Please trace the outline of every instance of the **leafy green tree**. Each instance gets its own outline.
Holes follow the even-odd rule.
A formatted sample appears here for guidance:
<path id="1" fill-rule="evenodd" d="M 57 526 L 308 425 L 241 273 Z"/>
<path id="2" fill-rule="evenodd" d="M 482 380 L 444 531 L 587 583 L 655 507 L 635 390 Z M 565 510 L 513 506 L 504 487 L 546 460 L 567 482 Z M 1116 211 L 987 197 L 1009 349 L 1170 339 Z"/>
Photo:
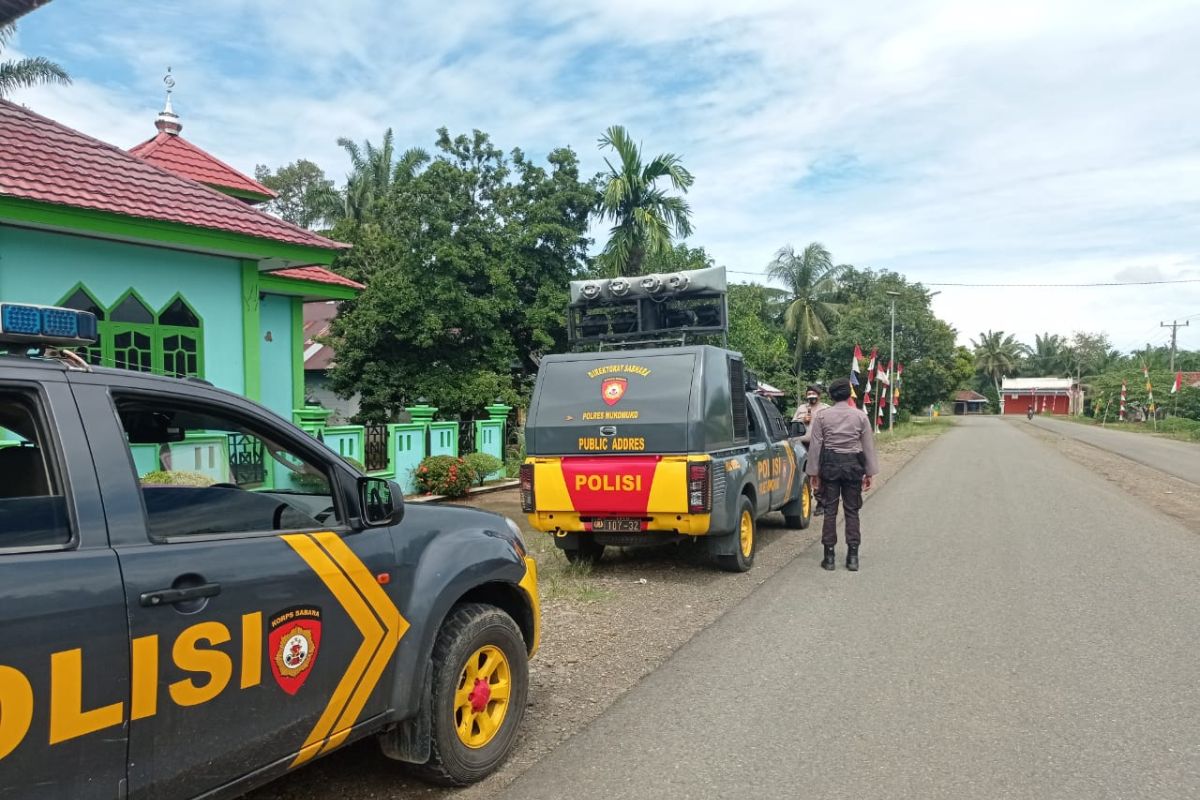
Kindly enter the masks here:
<path id="1" fill-rule="evenodd" d="M 328 178 L 318 165 L 304 158 L 273 171 L 267 165 L 256 165 L 255 176 L 257 181 L 275 192 L 277 197 L 262 206 L 269 212 L 290 223 L 309 229 L 324 229 L 339 217 L 343 204 L 342 197 L 334 187 L 334 181 Z"/>
<path id="2" fill-rule="evenodd" d="M 686 242 L 682 242 L 666 250 L 659 252 L 647 253 L 642 265 L 643 274 L 659 273 L 659 274 L 701 269 L 715 266 L 715 260 L 701 247 L 689 247 Z"/>
<path id="3" fill-rule="evenodd" d="M 520 403 L 541 353 L 561 346 L 565 335 L 566 283 L 589 268 L 587 226 L 597 195 L 595 185 L 580 180 L 577 156 L 567 148 L 553 150 L 543 167 L 515 149 L 508 157 L 482 132 L 452 137 L 444 128 L 438 132 L 435 155 L 424 169 L 396 178 L 395 169 L 383 195 L 372 199 L 369 222 L 344 228 L 354 249 L 338 258 L 337 270 L 367 283 L 361 296 L 345 303 L 331 334 L 338 361 L 330 376 L 333 389 L 344 394 L 360 393 L 364 419 L 391 419 L 399 409 L 423 398 L 450 413 L 469 415 L 495 399 Z"/>
<path id="4" fill-rule="evenodd" d="M 919 412 L 931 404 L 946 399 L 969 379 L 970 373 L 964 373 L 964 367 L 974 367 L 955 344 L 955 330 L 932 312 L 930 293 L 920 283 L 910 283 L 896 272 L 864 270 L 847 267 L 841 274 L 838 295 L 841 310 L 834 328 L 822 345 L 824 365 L 829 377 L 848 377 L 851 356 L 856 345 L 860 345 L 866 353 L 877 346 L 882 367 L 889 359 L 892 297 L 887 292 L 896 292 L 895 361 L 904 365 L 903 382 L 900 398 L 902 411 Z"/>
<path id="5" fill-rule="evenodd" d="M 798 255 L 790 244 L 780 249 L 768 267 L 768 277 L 785 284 L 788 300 L 784 318 L 785 328 L 793 338 L 794 365 L 798 390 L 803 383 L 805 353 L 813 346 L 826 338 L 842 304 L 838 302 L 840 276 L 849 268 L 845 265 L 834 266 L 829 251 L 818 242 L 812 242 Z"/>
<path id="6" fill-rule="evenodd" d="M 71 83 L 71 78 L 65 69 L 57 63 L 43 57 L 28 57 L 21 59 L 12 59 L 0 60 L 0 98 L 6 97 L 19 88 L 27 88 L 43 84 L 52 84 L 67 85 Z M 9 45 L 16 32 L 16 23 L 0 24 L 0 53 Z"/>
<path id="7" fill-rule="evenodd" d="M 1002 377 L 1016 375 L 1022 358 L 1028 351 L 1028 347 L 1017 341 L 1012 334 L 1005 335 L 1003 331 L 989 331 L 980 334 L 978 340 L 972 339 L 971 343 L 974 349 L 977 373 L 990 379 L 998 397 L 1000 390 Z"/>
<path id="8" fill-rule="evenodd" d="M 642 274 L 643 262 L 648 254 L 661 254 L 671 248 L 673 235 L 685 237 L 691 234 L 690 207 L 681 197 L 670 194 L 658 185 L 660 180 L 667 180 L 675 191 L 685 194 L 695 179 L 675 154 L 665 152 L 644 163 L 640 145 L 635 144 L 623 126 L 614 125 L 599 139 L 599 146 L 613 151 L 618 159 L 616 165 L 606 157 L 608 172 L 603 177 L 603 185 L 596 212 L 600 220 L 613 222 L 608 241 L 600 257 L 600 263 L 606 274 L 631 276 Z"/>
<path id="9" fill-rule="evenodd" d="M 791 383 L 792 369 L 790 349 L 786 334 L 780 321 L 780 309 L 784 295 L 780 290 L 752 283 L 730 285 L 728 297 L 729 317 L 729 348 L 742 353 L 749 368 L 762 380 L 776 387 L 786 387 Z"/>
<path id="10" fill-rule="evenodd" d="M 1106 334 L 1101 333 L 1075 332 L 1066 350 L 1068 371 L 1072 374 L 1078 376 L 1102 373 L 1105 368 L 1114 358 L 1112 346 Z"/>

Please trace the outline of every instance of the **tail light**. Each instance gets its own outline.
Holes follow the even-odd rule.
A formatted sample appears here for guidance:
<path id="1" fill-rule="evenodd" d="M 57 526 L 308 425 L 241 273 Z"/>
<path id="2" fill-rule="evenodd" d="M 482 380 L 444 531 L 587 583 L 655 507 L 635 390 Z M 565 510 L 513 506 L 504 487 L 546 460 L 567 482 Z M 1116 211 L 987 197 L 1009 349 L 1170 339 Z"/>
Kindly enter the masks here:
<path id="1" fill-rule="evenodd" d="M 709 462 L 688 464 L 688 512 L 694 514 L 711 512 L 711 474 Z"/>
<path id="2" fill-rule="evenodd" d="M 532 513 L 535 507 L 534 494 L 534 473 L 532 464 L 521 464 L 519 474 L 519 486 L 522 510 L 526 513 Z"/>

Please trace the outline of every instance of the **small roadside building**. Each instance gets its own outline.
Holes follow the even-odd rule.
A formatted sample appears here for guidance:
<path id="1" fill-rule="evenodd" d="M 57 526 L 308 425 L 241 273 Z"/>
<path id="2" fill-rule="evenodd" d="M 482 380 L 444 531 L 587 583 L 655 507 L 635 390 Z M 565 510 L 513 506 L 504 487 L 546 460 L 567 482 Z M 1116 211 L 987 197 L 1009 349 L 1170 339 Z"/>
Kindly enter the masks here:
<path id="1" fill-rule="evenodd" d="M 1080 413 L 1082 409 L 1082 393 L 1074 379 L 1053 377 L 1027 378 L 1009 378 L 1005 377 L 1001 387 L 1001 413 L 1007 415 L 1025 415 L 1031 408 L 1035 414 L 1069 415 Z"/>
<path id="2" fill-rule="evenodd" d="M 953 412 L 955 415 L 982 414 L 987 413 L 990 402 L 986 396 L 971 390 L 966 390 L 955 393 Z"/>
<path id="3" fill-rule="evenodd" d="M 80 354 L 95 364 L 167 375 L 199 377 L 260 402 L 289 420 L 304 406 L 304 303 L 353 298 L 362 286 L 326 269 L 345 245 L 282 221 L 254 207 L 272 197 L 270 190 L 185 140 L 169 101 L 156 121 L 157 134 L 129 151 L 101 142 L 13 103 L 0 100 L 0 300 L 65 306 L 93 312 L 99 320 L 99 342 Z"/>

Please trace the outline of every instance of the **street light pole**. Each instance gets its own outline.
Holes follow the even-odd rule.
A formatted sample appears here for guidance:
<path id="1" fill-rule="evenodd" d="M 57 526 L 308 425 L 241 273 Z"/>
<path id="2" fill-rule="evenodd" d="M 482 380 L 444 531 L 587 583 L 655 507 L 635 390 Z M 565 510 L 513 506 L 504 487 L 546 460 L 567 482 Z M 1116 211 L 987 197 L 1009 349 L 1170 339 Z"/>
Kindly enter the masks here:
<path id="1" fill-rule="evenodd" d="M 896 408 L 893 398 L 896 388 L 893 384 L 895 373 L 895 308 L 896 298 L 901 294 L 896 291 L 887 291 L 886 293 L 891 299 L 891 331 L 888 384 L 890 389 L 889 398 L 891 402 L 888 418 L 888 430 L 893 431 Z"/>

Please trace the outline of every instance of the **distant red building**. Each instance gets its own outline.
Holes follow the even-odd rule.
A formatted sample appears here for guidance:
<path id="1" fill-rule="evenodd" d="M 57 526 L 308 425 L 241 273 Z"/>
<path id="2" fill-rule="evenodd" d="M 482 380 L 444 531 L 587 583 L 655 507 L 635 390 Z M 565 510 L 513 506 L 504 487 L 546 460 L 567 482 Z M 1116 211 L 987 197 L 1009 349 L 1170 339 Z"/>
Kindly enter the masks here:
<path id="1" fill-rule="evenodd" d="M 1078 413 L 1082 408 L 1082 393 L 1075 381 L 1070 378 L 1042 377 L 1044 378 L 1004 378 L 1001 389 L 1001 413 L 1008 415 L 1025 415 L 1031 407 L 1036 414 L 1068 415 Z"/>

